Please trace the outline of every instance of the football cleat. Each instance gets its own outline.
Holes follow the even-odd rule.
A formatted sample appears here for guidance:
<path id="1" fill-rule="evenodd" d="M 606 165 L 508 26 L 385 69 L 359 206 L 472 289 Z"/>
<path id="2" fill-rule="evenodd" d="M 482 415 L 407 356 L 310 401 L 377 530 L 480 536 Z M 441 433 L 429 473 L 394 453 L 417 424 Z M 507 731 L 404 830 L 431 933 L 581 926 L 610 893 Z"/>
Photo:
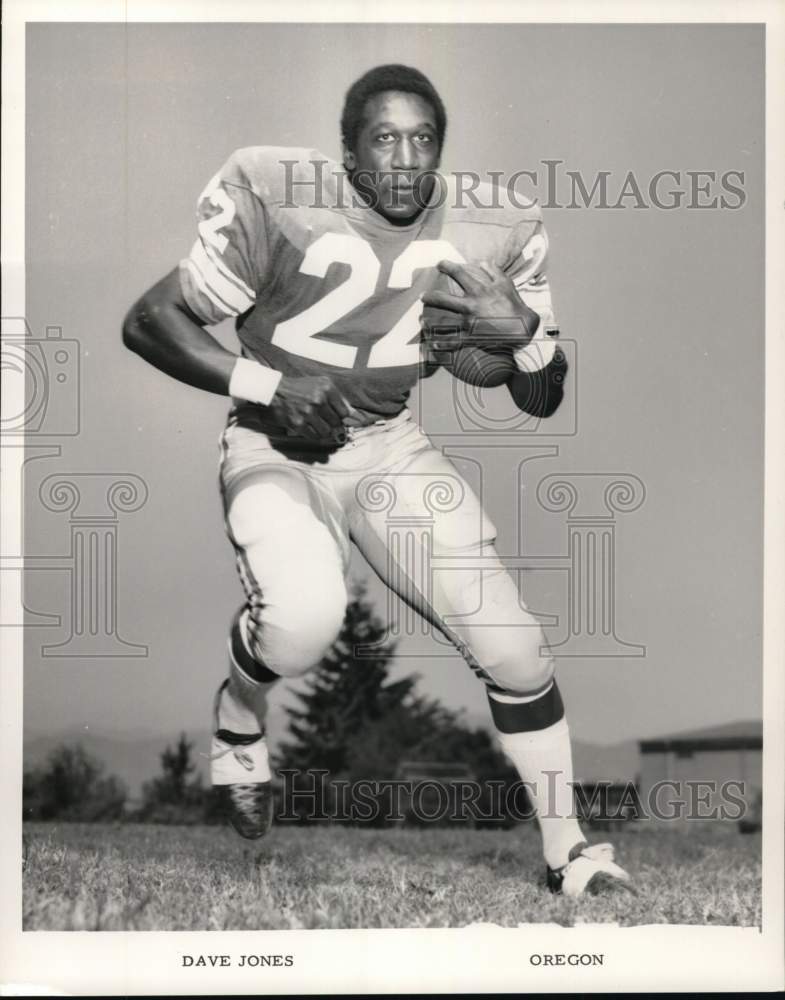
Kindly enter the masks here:
<path id="1" fill-rule="evenodd" d="M 220 698 L 229 681 L 224 681 L 217 691 L 214 707 L 215 725 L 210 755 L 211 784 L 218 790 L 223 811 L 233 828 L 244 838 L 257 839 L 265 835 L 273 823 L 273 792 L 267 747 L 264 733 L 238 734 L 221 727 L 219 720 Z"/>
<path id="2" fill-rule="evenodd" d="M 585 894 L 595 895 L 606 890 L 624 889 L 633 893 L 629 874 L 614 862 L 614 847 L 608 843 L 589 846 L 586 842 L 582 840 L 570 850 L 568 862 L 557 869 L 547 868 L 547 887 L 553 893 L 573 897 L 578 897 Z"/>

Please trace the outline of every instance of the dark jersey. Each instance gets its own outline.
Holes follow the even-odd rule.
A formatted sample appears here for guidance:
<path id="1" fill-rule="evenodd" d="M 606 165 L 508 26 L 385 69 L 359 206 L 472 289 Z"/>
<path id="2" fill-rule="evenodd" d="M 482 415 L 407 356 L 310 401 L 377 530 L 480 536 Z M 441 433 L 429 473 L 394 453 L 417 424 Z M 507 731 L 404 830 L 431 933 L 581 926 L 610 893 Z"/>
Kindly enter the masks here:
<path id="1" fill-rule="evenodd" d="M 442 259 L 464 262 L 493 261 L 510 274 L 526 303 L 541 315 L 538 341 L 545 327 L 554 325 L 546 273 L 547 240 L 538 206 L 518 208 L 505 201 L 503 192 L 482 185 L 472 193 L 458 191 L 454 178 L 440 175 L 428 204 L 411 225 L 397 227 L 361 202 L 343 169 L 316 151 L 277 147 L 252 147 L 236 151 L 208 185 L 198 202 L 198 238 L 189 256 L 179 265 L 183 294 L 190 308 L 207 326 L 234 316 L 244 354 L 289 376 L 330 373 L 363 423 L 394 416 L 402 409 L 421 371 L 421 296 L 441 278 L 435 266 Z"/>

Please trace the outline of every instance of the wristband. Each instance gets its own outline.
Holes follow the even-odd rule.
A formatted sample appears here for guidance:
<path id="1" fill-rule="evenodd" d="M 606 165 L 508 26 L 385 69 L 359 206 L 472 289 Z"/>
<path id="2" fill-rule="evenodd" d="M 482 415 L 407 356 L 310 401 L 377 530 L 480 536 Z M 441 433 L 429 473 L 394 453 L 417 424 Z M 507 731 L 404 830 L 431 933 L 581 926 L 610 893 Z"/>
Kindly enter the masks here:
<path id="1" fill-rule="evenodd" d="M 236 362 L 232 371 L 229 384 L 229 396 L 265 405 L 270 404 L 281 380 L 282 373 L 248 358 L 239 357 Z"/>

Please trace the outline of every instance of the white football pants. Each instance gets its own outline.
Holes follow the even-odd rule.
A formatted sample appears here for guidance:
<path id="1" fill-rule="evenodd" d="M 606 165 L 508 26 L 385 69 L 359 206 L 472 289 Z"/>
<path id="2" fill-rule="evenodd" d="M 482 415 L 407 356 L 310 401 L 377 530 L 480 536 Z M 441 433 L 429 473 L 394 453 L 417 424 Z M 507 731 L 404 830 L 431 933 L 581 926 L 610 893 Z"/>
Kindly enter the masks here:
<path id="1" fill-rule="evenodd" d="M 248 637 L 254 657 L 278 675 L 298 676 L 319 662 L 340 632 L 346 608 L 350 541 L 354 543 L 384 582 L 452 641 L 469 665 L 492 690 L 524 695 L 542 690 L 553 677 L 553 662 L 545 647 L 541 628 L 520 599 L 515 583 L 497 557 L 494 546 L 496 530 L 467 483 L 404 410 L 397 418 L 352 432 L 350 440 L 332 453 L 296 451 L 290 440 L 265 424 L 247 408 L 232 418 L 221 439 L 220 476 L 228 536 L 233 544 L 249 610 Z M 481 567 L 471 561 L 482 556 Z"/>

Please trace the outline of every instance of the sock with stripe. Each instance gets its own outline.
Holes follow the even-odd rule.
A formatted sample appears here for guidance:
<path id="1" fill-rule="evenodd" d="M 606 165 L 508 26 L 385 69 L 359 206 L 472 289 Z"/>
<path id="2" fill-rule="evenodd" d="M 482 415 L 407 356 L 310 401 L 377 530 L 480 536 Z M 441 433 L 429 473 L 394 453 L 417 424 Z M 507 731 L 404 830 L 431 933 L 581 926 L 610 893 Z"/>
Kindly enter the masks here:
<path id="1" fill-rule="evenodd" d="M 541 833 L 545 860 L 549 867 L 557 869 L 568 862 L 570 849 L 585 839 L 575 814 L 573 796 L 573 770 L 570 734 L 557 684 L 553 680 L 544 691 L 528 696 L 518 696 L 498 691 L 488 691 L 489 702 L 500 745 L 519 773 L 535 809 Z"/>
<path id="2" fill-rule="evenodd" d="M 280 676 L 255 659 L 250 650 L 247 638 L 247 609 L 243 609 L 234 619 L 229 636 L 229 683 L 221 697 L 219 716 L 220 727 L 238 735 L 253 734 L 264 730 L 264 722 L 267 711 L 267 695 Z"/>

